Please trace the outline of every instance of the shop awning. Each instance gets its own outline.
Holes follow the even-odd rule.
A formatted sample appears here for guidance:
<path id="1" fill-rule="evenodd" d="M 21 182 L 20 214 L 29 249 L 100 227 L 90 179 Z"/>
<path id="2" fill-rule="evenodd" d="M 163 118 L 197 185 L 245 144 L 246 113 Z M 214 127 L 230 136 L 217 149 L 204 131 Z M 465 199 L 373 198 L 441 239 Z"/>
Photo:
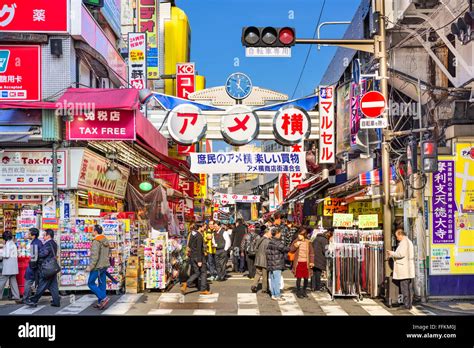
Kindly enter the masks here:
<path id="1" fill-rule="evenodd" d="M 133 110 L 138 110 L 140 106 L 139 97 L 139 91 L 134 88 L 112 89 L 90 88 L 70 88 L 57 100 L 56 104 L 65 105 L 66 107 L 69 105 L 76 105 L 86 103 L 93 103 L 95 109 Z"/>
<path id="2" fill-rule="evenodd" d="M 361 187 L 359 184 L 359 179 L 360 178 L 357 177 L 350 179 L 346 182 L 340 185 L 333 187 L 328 190 L 328 195 L 331 197 L 336 197 L 341 194 L 345 194 L 350 193 L 354 191 L 354 189 L 360 189 Z"/>
<path id="3" fill-rule="evenodd" d="M 56 107 L 56 103 L 54 102 L 45 102 L 41 101 L 33 102 L 11 101 L 6 101 L 5 103 L 3 100 L 1 104 L 0 102 L 0 109 L 55 109 Z"/>

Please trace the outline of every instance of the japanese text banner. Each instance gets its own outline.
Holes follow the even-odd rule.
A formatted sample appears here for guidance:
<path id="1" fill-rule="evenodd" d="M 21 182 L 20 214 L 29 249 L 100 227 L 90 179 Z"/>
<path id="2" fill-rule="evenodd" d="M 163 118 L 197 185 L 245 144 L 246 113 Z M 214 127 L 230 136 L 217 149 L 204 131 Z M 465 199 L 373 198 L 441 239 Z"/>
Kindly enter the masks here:
<path id="1" fill-rule="evenodd" d="M 230 173 L 292 173 L 296 172 L 307 173 L 305 153 L 289 153 L 285 152 L 265 153 L 257 153 L 229 152 L 227 153 L 191 153 L 191 172 L 196 173 L 223 174 Z"/>

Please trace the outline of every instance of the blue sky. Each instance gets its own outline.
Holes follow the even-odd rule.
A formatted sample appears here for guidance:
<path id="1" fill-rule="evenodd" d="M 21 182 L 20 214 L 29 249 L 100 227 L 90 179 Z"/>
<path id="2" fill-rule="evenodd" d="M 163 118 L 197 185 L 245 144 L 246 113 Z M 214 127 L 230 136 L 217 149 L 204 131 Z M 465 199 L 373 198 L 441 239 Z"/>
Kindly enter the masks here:
<path id="1" fill-rule="evenodd" d="M 311 38 L 314 33 L 322 5 L 324 0 L 176 0 L 177 6 L 184 10 L 189 18 L 192 34 L 191 60 L 195 62 L 199 74 L 206 77 L 208 87 L 223 86 L 227 76 L 234 72 L 240 71 L 249 75 L 254 85 L 288 94 L 290 99 L 295 91 L 295 99 L 313 93 L 336 50 L 332 47 L 322 47 L 319 52 L 314 45 L 298 89 L 295 88 L 308 51 L 309 45 L 299 45 L 292 47 L 292 58 L 246 58 L 244 49 L 241 44 L 241 31 L 243 26 L 295 26 L 297 38 Z M 358 0 L 327 0 L 320 22 L 351 20 L 360 3 Z M 341 38 L 347 26 L 324 26 L 321 32 L 321 38 Z M 239 61 L 239 66 L 234 66 L 236 57 Z M 295 19 L 289 19 L 292 14 Z"/>

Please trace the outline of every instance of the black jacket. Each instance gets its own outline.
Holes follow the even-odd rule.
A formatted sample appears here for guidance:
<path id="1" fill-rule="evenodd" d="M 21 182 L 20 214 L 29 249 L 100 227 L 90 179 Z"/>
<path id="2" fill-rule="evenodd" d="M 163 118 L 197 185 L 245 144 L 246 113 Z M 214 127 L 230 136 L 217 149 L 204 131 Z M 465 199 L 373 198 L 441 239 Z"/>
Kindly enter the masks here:
<path id="1" fill-rule="evenodd" d="M 280 239 L 271 239 L 266 250 L 267 260 L 267 271 L 284 270 L 285 268 L 285 255 L 290 251 L 289 247 L 285 246 L 284 242 Z"/>
<path id="2" fill-rule="evenodd" d="M 326 270 L 326 253 L 329 242 L 327 238 L 324 235 L 320 234 L 315 238 L 313 242 L 314 254 L 314 263 L 315 267 L 321 270 Z"/>
<path id="3" fill-rule="evenodd" d="M 46 261 L 47 260 L 57 257 L 57 253 L 58 249 L 57 243 L 53 240 L 52 239 L 43 244 L 43 245 L 39 251 L 39 258 L 38 263 L 40 264 Z"/>
<path id="4" fill-rule="evenodd" d="M 240 225 L 234 229 L 231 236 L 232 247 L 234 248 L 236 247 L 240 249 L 241 248 L 241 244 L 244 237 L 247 232 L 247 227 L 243 225 Z"/>
<path id="5" fill-rule="evenodd" d="M 219 231 L 214 234 L 214 239 L 217 246 L 216 245 L 216 250 L 222 250 L 225 248 L 225 244 L 224 233 L 225 232 L 224 228 L 221 228 Z"/>
<path id="6" fill-rule="evenodd" d="M 190 254 L 190 259 L 194 260 L 197 262 L 204 262 L 205 258 L 204 253 L 204 243 L 202 234 L 196 231 L 195 235 L 191 235 L 189 242 Z"/>

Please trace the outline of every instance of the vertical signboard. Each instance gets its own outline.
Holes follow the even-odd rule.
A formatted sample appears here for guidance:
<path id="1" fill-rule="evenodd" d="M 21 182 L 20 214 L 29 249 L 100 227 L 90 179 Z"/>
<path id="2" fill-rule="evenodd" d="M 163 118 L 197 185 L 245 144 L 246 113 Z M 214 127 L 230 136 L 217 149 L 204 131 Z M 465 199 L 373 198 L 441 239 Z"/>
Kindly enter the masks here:
<path id="1" fill-rule="evenodd" d="M 334 131 L 335 127 L 334 122 L 334 86 L 320 86 L 319 91 L 319 98 L 320 128 L 319 151 L 319 163 L 328 163 L 330 164 L 335 163 L 335 136 Z"/>
<path id="2" fill-rule="evenodd" d="M 41 99 L 41 49 L 39 45 L 26 46 L 28 45 L 4 46 L 0 46 L 0 101 L 12 100 L 31 101 L 37 101 Z"/>
<path id="3" fill-rule="evenodd" d="M 338 130 L 336 133 L 336 151 L 338 154 L 350 151 L 350 109 L 350 82 L 337 89 L 337 106 L 336 110 L 337 126 Z"/>
<path id="4" fill-rule="evenodd" d="M 159 15 L 158 17 L 159 0 L 138 0 L 138 7 L 137 11 L 139 32 L 147 33 L 147 75 L 148 79 L 153 80 L 159 79 L 159 67 L 158 60 L 159 62 L 158 45 L 158 33 L 159 27 L 158 23 Z"/>
<path id="5" fill-rule="evenodd" d="M 439 161 L 438 168 L 439 168 L 438 172 L 434 173 L 432 177 L 432 185 L 433 195 L 432 199 L 433 225 L 433 244 L 450 244 L 454 243 L 454 218 L 455 204 L 454 197 L 455 193 L 454 182 L 454 161 Z"/>
<path id="6" fill-rule="evenodd" d="M 128 44 L 129 52 L 128 69 L 129 83 L 131 87 L 141 90 L 147 88 L 147 67 L 146 63 L 147 53 L 147 33 L 128 33 Z"/>
<path id="7" fill-rule="evenodd" d="M 195 91 L 195 63 L 178 63 L 176 69 L 176 85 L 177 89 L 176 94 L 178 98 L 189 99 L 188 96 Z"/>
<path id="8" fill-rule="evenodd" d="M 289 173 L 289 191 L 288 193 L 293 191 L 294 187 L 295 188 L 303 182 L 303 177 L 304 179 L 303 173 L 299 172 Z M 302 152 L 304 149 L 304 141 L 302 141 L 298 144 L 294 145 L 291 146 L 291 152 Z"/>

